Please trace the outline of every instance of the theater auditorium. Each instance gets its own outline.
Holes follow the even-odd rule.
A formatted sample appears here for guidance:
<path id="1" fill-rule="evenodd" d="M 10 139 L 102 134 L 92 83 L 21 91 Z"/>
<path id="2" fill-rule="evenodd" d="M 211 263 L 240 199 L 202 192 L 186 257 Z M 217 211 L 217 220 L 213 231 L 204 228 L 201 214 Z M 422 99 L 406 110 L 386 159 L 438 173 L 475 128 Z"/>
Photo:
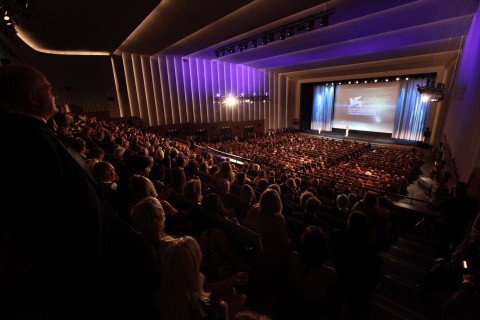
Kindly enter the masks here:
<path id="1" fill-rule="evenodd" d="M 208 1 L 186 0 L 70 0 L 0 0 L 0 256 L 0 319 L 173 319 L 186 320 L 393 319 L 479 319 L 480 311 L 480 49 L 480 0 L 316 0 L 294 1 L 262 0 Z"/>

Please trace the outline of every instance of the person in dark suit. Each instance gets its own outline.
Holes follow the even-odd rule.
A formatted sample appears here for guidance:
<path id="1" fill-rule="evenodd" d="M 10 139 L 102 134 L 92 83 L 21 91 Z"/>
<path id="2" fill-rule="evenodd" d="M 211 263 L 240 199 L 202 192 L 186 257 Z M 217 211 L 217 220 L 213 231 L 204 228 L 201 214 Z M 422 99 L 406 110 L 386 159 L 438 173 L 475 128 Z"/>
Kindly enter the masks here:
<path id="1" fill-rule="evenodd" d="M 0 105 L 7 109 L 0 120 L 0 177 L 1 200 L 0 219 L 0 318 L 5 319 L 99 319 L 105 317 L 105 287 L 101 287 L 105 280 L 104 262 L 105 233 L 111 234 L 114 230 L 108 226 L 112 220 L 117 221 L 114 213 L 107 214 L 104 204 L 97 194 L 96 183 L 81 157 L 58 138 L 47 124 L 57 111 L 51 85 L 46 76 L 33 67 L 12 64 L 0 67 Z M 115 221 L 113 229 L 126 231 Z"/>

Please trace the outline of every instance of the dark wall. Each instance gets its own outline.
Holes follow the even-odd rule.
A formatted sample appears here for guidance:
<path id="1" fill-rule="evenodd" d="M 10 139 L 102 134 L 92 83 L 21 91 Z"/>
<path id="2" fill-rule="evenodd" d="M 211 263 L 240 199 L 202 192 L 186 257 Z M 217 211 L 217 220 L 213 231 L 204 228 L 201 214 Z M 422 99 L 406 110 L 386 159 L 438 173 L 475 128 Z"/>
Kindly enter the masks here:
<path id="1" fill-rule="evenodd" d="M 301 85 L 300 96 L 300 131 L 306 131 L 311 129 L 312 108 L 313 100 L 313 89 L 315 84 L 311 83 L 305 83 Z"/>

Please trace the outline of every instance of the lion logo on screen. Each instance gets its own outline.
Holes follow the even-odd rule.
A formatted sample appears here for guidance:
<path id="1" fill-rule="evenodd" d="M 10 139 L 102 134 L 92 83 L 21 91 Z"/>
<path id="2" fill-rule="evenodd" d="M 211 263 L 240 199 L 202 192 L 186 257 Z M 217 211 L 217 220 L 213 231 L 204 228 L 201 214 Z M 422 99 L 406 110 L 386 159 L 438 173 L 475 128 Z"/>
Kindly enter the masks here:
<path id="1" fill-rule="evenodd" d="M 360 101 L 361 97 L 362 96 L 356 96 L 358 97 L 351 98 L 349 99 L 350 103 L 349 108 L 354 106 L 363 107 L 363 102 L 361 99 Z"/>

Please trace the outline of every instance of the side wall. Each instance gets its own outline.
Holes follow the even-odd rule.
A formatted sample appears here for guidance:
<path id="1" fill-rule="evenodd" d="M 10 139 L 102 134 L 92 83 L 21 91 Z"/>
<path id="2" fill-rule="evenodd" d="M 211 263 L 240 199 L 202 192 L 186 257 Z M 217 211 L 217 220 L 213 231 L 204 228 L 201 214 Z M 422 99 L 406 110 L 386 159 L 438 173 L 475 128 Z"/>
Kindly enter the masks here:
<path id="1" fill-rule="evenodd" d="M 138 116 L 149 126 L 173 125 L 187 123 L 195 124 L 224 122 L 225 121 L 238 122 L 260 120 L 265 120 L 265 129 L 275 129 L 288 127 L 291 120 L 295 117 L 290 110 L 295 110 L 295 94 L 287 94 L 295 89 L 295 84 L 283 77 L 261 70 L 242 65 L 236 65 L 217 60 L 209 60 L 193 58 L 172 56 L 157 56 L 149 57 L 125 53 L 120 56 L 113 56 L 112 61 L 119 103 L 119 117 Z M 218 96 L 242 96 L 267 95 L 271 98 L 265 101 L 245 102 L 233 107 L 229 107 L 214 100 Z"/>

